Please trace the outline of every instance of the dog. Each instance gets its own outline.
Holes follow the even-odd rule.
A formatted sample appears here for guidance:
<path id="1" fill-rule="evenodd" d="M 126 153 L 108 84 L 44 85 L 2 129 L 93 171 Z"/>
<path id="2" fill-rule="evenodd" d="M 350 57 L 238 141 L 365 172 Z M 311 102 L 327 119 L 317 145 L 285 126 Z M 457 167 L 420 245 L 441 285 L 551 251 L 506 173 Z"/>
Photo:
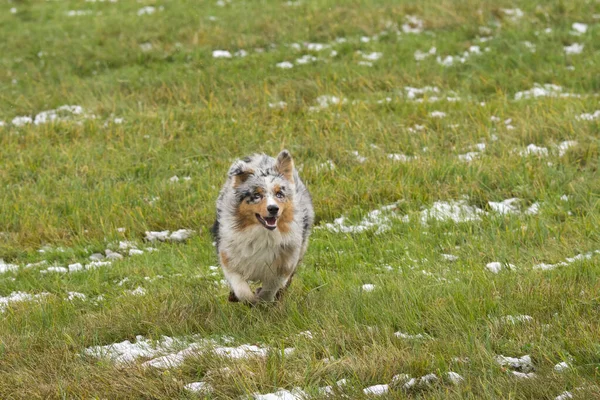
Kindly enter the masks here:
<path id="1" fill-rule="evenodd" d="M 218 197 L 216 204 L 216 220 L 212 229 L 215 240 L 218 258 L 225 277 L 230 287 L 229 301 L 238 301 L 253 305 L 262 302 L 270 302 L 280 299 L 285 288 L 289 286 L 293 276 L 307 249 L 309 237 L 314 220 L 314 212 L 310 193 L 299 177 L 292 158 L 288 150 L 283 150 L 274 158 L 264 154 L 257 154 L 235 161 L 229 169 L 227 179 Z M 248 281 L 260 281 L 263 285 L 253 293 Z"/>

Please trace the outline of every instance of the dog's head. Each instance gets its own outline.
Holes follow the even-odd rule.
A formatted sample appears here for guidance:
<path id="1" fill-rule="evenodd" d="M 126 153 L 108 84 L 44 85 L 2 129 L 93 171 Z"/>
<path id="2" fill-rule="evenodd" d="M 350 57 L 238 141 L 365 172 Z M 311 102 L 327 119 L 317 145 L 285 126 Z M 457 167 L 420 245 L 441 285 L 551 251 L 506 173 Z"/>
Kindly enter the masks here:
<path id="1" fill-rule="evenodd" d="M 289 224 L 293 219 L 294 206 L 293 201 L 294 189 L 295 185 L 294 178 L 294 165 L 291 155 L 287 150 L 283 150 L 275 160 L 265 155 L 257 155 L 240 160 L 233 165 L 229 172 L 237 200 L 236 219 L 238 229 L 243 230 L 260 224 L 266 229 L 272 231 L 279 229 L 283 234 L 290 230 Z"/>

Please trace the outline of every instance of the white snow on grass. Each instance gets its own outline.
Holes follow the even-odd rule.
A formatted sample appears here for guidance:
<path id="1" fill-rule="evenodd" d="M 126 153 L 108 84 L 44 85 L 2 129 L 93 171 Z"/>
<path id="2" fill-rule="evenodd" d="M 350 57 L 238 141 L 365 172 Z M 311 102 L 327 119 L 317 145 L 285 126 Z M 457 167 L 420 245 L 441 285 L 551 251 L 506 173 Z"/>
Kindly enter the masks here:
<path id="1" fill-rule="evenodd" d="M 380 384 L 378 385 L 374 385 L 363 389 L 364 394 L 368 395 L 372 395 L 379 396 L 385 394 L 389 392 L 389 385 L 385 384 Z"/>
<path id="2" fill-rule="evenodd" d="M 178 242 L 182 242 L 186 240 L 192 236 L 195 232 L 189 229 L 180 229 L 171 233 L 169 230 L 161 231 L 145 231 L 145 239 L 151 242 L 158 241 L 164 242 L 165 241 Z"/>
<path id="3" fill-rule="evenodd" d="M 444 201 L 438 201 L 434 203 L 430 209 L 423 210 L 421 213 L 421 222 L 424 224 L 431 220 L 446 221 L 453 221 L 458 223 L 474 221 L 478 221 L 481 219 L 480 215 L 485 215 L 485 211 L 481 210 L 475 206 L 471 206 L 467 204 L 466 200 L 461 200 L 457 201 L 452 201 L 448 202 Z"/>
<path id="4" fill-rule="evenodd" d="M 279 63 L 278 64 L 277 62 L 276 67 L 283 69 L 289 69 L 293 68 L 294 65 L 290 62 L 288 61 L 284 61 Z"/>
<path id="5" fill-rule="evenodd" d="M 194 393 L 203 394 L 212 392 L 213 390 L 212 386 L 205 382 L 201 381 L 199 382 L 193 382 L 185 385 L 184 388 L 186 390 Z"/>
<path id="6" fill-rule="evenodd" d="M 589 121 L 600 120 L 600 110 L 597 110 L 593 113 L 584 113 L 576 117 L 576 120 L 583 121 Z"/>
<path id="7" fill-rule="evenodd" d="M 540 147 L 534 144 L 530 144 L 526 147 L 527 148 L 519 153 L 522 156 L 534 155 L 543 156 L 547 156 L 548 154 L 548 149 L 545 147 Z"/>
<path id="8" fill-rule="evenodd" d="M 279 101 L 279 102 L 272 103 L 268 103 L 269 108 L 276 109 L 284 109 L 287 107 L 287 103 L 283 101 Z"/>
<path id="9" fill-rule="evenodd" d="M 533 269 L 548 270 L 552 270 L 558 267 L 563 266 L 567 266 L 571 264 L 579 261 L 588 260 L 592 258 L 596 254 L 600 254 L 600 250 L 596 250 L 595 252 L 589 251 L 591 252 L 576 255 L 576 256 L 570 258 L 566 258 L 566 260 L 555 264 L 549 264 L 541 263 L 533 266 Z"/>
<path id="10" fill-rule="evenodd" d="M 66 15 L 70 17 L 81 16 L 90 15 L 94 12 L 91 10 L 70 10 L 66 12 Z"/>
<path id="11" fill-rule="evenodd" d="M 108 358 L 120 365 L 130 363 L 134 361 L 138 358 L 148 358 L 155 357 L 160 354 L 168 352 L 174 348 L 183 345 L 184 341 L 180 339 L 174 339 L 170 337 L 164 336 L 158 341 L 153 341 L 146 339 L 142 336 L 136 336 L 136 342 L 133 343 L 128 340 L 103 346 L 92 346 L 84 350 L 85 354 L 98 358 Z"/>
<path id="12" fill-rule="evenodd" d="M 514 8 L 516 9 L 501 9 L 501 10 L 508 18 L 510 21 L 515 22 L 522 18 L 524 16 L 524 12 L 520 9 L 518 8 Z"/>
<path id="13" fill-rule="evenodd" d="M 512 369 L 516 371 L 527 373 L 536 370 L 529 355 L 525 355 L 517 358 L 513 357 L 508 357 L 501 355 L 497 355 L 495 361 L 500 365 Z"/>
<path id="14" fill-rule="evenodd" d="M 126 340 L 122 342 L 101 346 L 93 346 L 84 350 L 85 354 L 98 358 L 108 358 L 119 365 L 131 363 L 140 358 L 151 359 L 141 364 L 145 367 L 164 369 L 176 367 L 182 364 L 186 358 L 207 353 L 212 353 L 218 356 L 233 359 L 245 359 L 255 357 L 265 357 L 271 349 L 269 347 L 250 345 L 243 345 L 235 347 L 220 347 L 216 340 L 199 338 L 195 336 L 186 338 L 174 338 L 163 336 L 159 341 L 153 341 L 137 335 L 135 343 Z M 293 352 L 294 348 L 285 348 L 283 354 L 288 355 Z M 222 342 L 227 342 L 231 339 L 223 337 Z"/>
<path id="15" fill-rule="evenodd" d="M 68 301 L 72 301 L 76 299 L 78 300 L 82 300 L 82 301 L 87 299 L 87 297 L 85 294 L 77 292 L 68 292 L 68 296 L 67 299 Z"/>
<path id="16" fill-rule="evenodd" d="M 579 142 L 572 140 L 568 141 L 564 141 L 560 143 L 556 146 L 558 150 L 559 154 L 559 158 L 565 155 L 569 148 L 576 146 Z"/>
<path id="17" fill-rule="evenodd" d="M 515 95 L 515 100 L 527 99 L 541 97 L 581 97 L 580 95 L 563 92 L 563 88 L 557 85 L 551 84 L 546 84 L 542 85 L 535 83 L 533 88 L 529 90 L 518 92 Z"/>
<path id="18" fill-rule="evenodd" d="M 554 400 L 562 400 L 573 399 L 573 395 L 571 392 L 567 391 L 565 391 L 555 398 Z"/>
<path id="19" fill-rule="evenodd" d="M 380 59 L 383 55 L 384 54 L 380 52 L 364 53 L 363 53 L 359 51 L 358 53 L 361 55 L 364 60 L 371 61 L 376 61 Z"/>
<path id="20" fill-rule="evenodd" d="M 452 383 L 452 384 L 457 385 L 464 381 L 464 379 L 461 375 L 457 373 L 452 371 L 448 371 L 446 374 L 447 379 Z"/>
<path id="21" fill-rule="evenodd" d="M 572 24 L 572 29 L 574 30 L 570 33 L 573 34 L 574 34 L 578 36 L 586 33 L 588 28 L 588 24 L 576 22 Z"/>
<path id="22" fill-rule="evenodd" d="M 391 204 L 369 212 L 357 225 L 351 225 L 347 224 L 347 220 L 345 216 L 335 219 L 333 223 L 327 223 L 322 227 L 331 232 L 338 233 L 359 233 L 371 230 L 375 230 L 375 234 L 381 234 L 392 228 L 389 223 L 392 219 L 399 218 L 394 211 L 397 207 L 396 204 Z"/>
<path id="23" fill-rule="evenodd" d="M 444 112 L 440 111 L 433 111 L 429 113 L 430 117 L 435 118 L 444 118 L 448 115 Z"/>
<path id="24" fill-rule="evenodd" d="M 295 388 L 291 390 L 293 391 L 289 391 L 285 389 L 279 389 L 277 392 L 265 394 L 254 393 L 252 396 L 255 400 L 300 400 L 307 399 L 308 395 L 303 391 L 299 388 Z"/>
<path id="25" fill-rule="evenodd" d="M 163 369 L 176 367 L 182 364 L 186 358 L 193 356 L 197 356 L 207 352 L 211 352 L 218 356 L 233 359 L 246 359 L 256 357 L 265 358 L 270 350 L 270 347 L 261 347 L 254 345 L 248 345 L 246 344 L 235 347 L 222 347 L 216 346 L 214 341 L 210 340 L 203 340 L 192 344 L 183 350 L 176 353 L 167 354 L 167 355 L 153 359 L 142 364 L 143 366 Z M 286 348 L 284 351 L 285 356 L 290 354 L 295 350 L 292 348 Z"/>
<path id="26" fill-rule="evenodd" d="M 565 46 L 563 47 L 564 49 L 565 54 L 569 55 L 570 54 L 579 54 L 583 52 L 584 46 L 583 44 L 575 43 L 571 44 L 573 45 Z"/>
<path id="27" fill-rule="evenodd" d="M 474 46 L 470 46 L 468 50 L 463 52 L 462 55 L 454 55 L 456 56 L 449 55 L 445 57 L 439 56 L 436 59 L 437 63 L 445 67 L 450 67 L 457 63 L 464 63 L 473 55 L 479 55 L 483 54 L 480 47 L 476 45 L 472 45 Z M 486 52 L 490 51 L 489 47 L 484 49 L 485 53 Z"/>
<path id="28" fill-rule="evenodd" d="M 232 58 L 232 55 L 229 51 L 225 50 L 214 50 L 212 53 L 213 58 Z"/>
<path id="29" fill-rule="evenodd" d="M 133 290 L 129 290 L 125 291 L 126 296 L 127 295 L 136 296 L 142 296 L 146 295 L 147 291 L 143 287 L 139 286 L 137 288 Z"/>
<path id="30" fill-rule="evenodd" d="M 407 15 L 405 18 L 405 23 L 401 27 L 403 33 L 412 34 L 419 34 L 423 32 L 424 26 L 424 22 L 419 17 L 411 15 Z"/>
<path id="31" fill-rule="evenodd" d="M 11 123 L 15 126 L 20 127 L 29 124 L 33 122 L 32 118 L 29 116 L 17 116 L 12 119 Z"/>
<path id="32" fill-rule="evenodd" d="M 13 118 L 12 123 L 15 126 L 20 127 L 29 124 L 40 125 L 53 122 L 68 121 L 72 121 L 76 115 L 79 121 L 88 118 L 95 118 L 95 116 L 85 114 L 83 108 L 77 105 L 64 105 L 55 109 L 42 111 L 37 114 L 33 118 L 29 116 L 22 116 Z"/>
<path id="33" fill-rule="evenodd" d="M 511 198 L 498 202 L 488 202 L 488 205 L 496 212 L 502 215 L 509 214 L 515 214 L 520 213 L 520 209 L 517 205 L 521 200 L 517 198 Z"/>
<path id="34" fill-rule="evenodd" d="M 487 269 L 491 272 L 497 274 L 502 270 L 516 270 L 516 268 L 513 264 L 496 262 L 491 262 L 487 264 L 486 265 L 486 269 Z"/>
<path id="35" fill-rule="evenodd" d="M 529 373 L 525 373 L 517 371 L 511 371 L 511 374 L 521 379 L 532 379 L 537 377 L 538 376 L 534 373 L 533 372 Z"/>
<path id="36" fill-rule="evenodd" d="M 466 162 L 470 162 L 480 157 L 481 156 L 481 152 L 466 152 L 468 153 L 458 155 L 459 160 Z"/>
<path id="37" fill-rule="evenodd" d="M 156 8 L 152 6 L 146 6 L 141 8 L 137 11 L 137 15 L 139 16 L 146 15 L 150 15 L 155 13 L 156 12 Z"/>
<path id="38" fill-rule="evenodd" d="M 566 362 L 563 361 L 563 362 L 558 363 L 553 367 L 554 371 L 559 372 L 563 372 L 571 368 L 572 368 L 570 364 Z"/>
<path id="39" fill-rule="evenodd" d="M 335 165 L 332 160 L 327 160 L 326 162 L 318 164 L 316 167 L 316 171 L 318 172 L 323 170 L 327 170 L 332 171 L 336 169 Z"/>
<path id="40" fill-rule="evenodd" d="M 351 151 L 351 154 L 355 157 L 356 161 L 360 163 L 363 163 L 368 160 L 367 159 L 366 157 L 360 155 L 358 151 Z"/>
<path id="41" fill-rule="evenodd" d="M 297 65 L 304 65 L 318 61 L 316 60 L 318 59 L 314 56 L 309 54 L 305 55 L 302 56 L 295 61 Z"/>
<path id="42" fill-rule="evenodd" d="M 458 257 L 454 255 L 450 254 L 441 254 L 441 255 L 443 259 L 448 261 L 453 262 L 458 260 Z"/>
<path id="43" fill-rule="evenodd" d="M 500 322 L 510 324 L 517 325 L 515 324 L 520 323 L 533 322 L 533 318 L 531 316 L 527 315 L 518 315 L 514 316 L 512 315 L 508 315 L 500 318 Z"/>
<path id="44" fill-rule="evenodd" d="M 394 336 L 400 339 L 413 340 L 422 340 L 431 339 L 431 337 L 427 335 L 421 334 L 409 334 L 398 331 L 394 333 Z"/>
<path id="45" fill-rule="evenodd" d="M 415 156 L 410 156 L 403 154 L 397 153 L 393 153 L 395 154 L 388 154 L 387 157 L 393 161 L 406 162 L 412 161 L 418 158 Z"/>
<path id="46" fill-rule="evenodd" d="M 316 98 L 317 106 L 313 106 L 309 107 L 309 112 L 319 111 L 327 108 L 333 105 L 339 105 L 347 103 L 347 99 L 335 96 L 329 95 L 323 95 Z"/>
<path id="47" fill-rule="evenodd" d="M 426 388 L 439 381 L 439 379 L 435 373 L 431 373 L 418 378 L 413 378 L 407 374 L 401 374 L 397 375 L 392 378 L 392 385 L 399 387 L 405 390 L 410 390 L 414 388 Z M 457 374 L 453 375 L 447 376 L 451 383 L 456 385 L 456 384 L 460 383 L 460 379 L 463 379 Z M 455 381 L 450 380 L 454 377 Z"/>
<path id="48" fill-rule="evenodd" d="M 414 53 L 414 57 L 416 61 L 420 61 L 424 60 L 429 57 L 435 55 L 437 50 L 436 47 L 431 47 L 427 52 L 423 52 L 417 49 Z"/>
<path id="49" fill-rule="evenodd" d="M 491 201 L 487 203 L 494 211 L 501 215 L 518 214 L 534 215 L 539 213 L 540 204 L 536 202 L 530 205 L 527 209 L 523 210 L 521 206 L 522 203 L 520 199 L 516 198 L 512 198 L 497 202 L 493 202 Z"/>
<path id="50" fill-rule="evenodd" d="M 336 392 L 335 391 L 334 386 L 330 385 L 327 386 L 319 388 L 319 394 L 327 396 L 332 395 Z M 346 379 L 342 379 L 337 381 L 335 385 L 338 389 L 342 388 L 347 384 L 347 380 Z"/>
<path id="51" fill-rule="evenodd" d="M 19 266 L 15 264 L 4 263 L 6 262 L 4 260 L 0 258 L 0 275 L 1 273 L 12 272 L 16 272 L 19 268 Z"/>
<path id="52" fill-rule="evenodd" d="M 440 92 L 439 88 L 430 86 L 426 86 L 422 88 L 417 88 L 408 86 L 403 88 L 406 92 L 406 97 L 410 100 L 419 101 L 423 101 L 424 95 L 428 95 L 434 93 L 438 93 Z"/>
<path id="53" fill-rule="evenodd" d="M 24 292 L 17 291 L 19 292 L 13 292 L 9 295 L 4 297 L 0 296 L 0 313 L 4 313 L 10 304 L 22 302 L 38 301 L 49 295 L 49 293 L 43 292 L 39 294 L 31 294 Z"/>
<path id="54" fill-rule="evenodd" d="M 40 270 L 40 274 L 55 273 L 71 273 L 78 272 L 84 270 L 90 270 L 95 269 L 102 266 L 108 266 L 112 265 L 112 261 L 93 261 L 88 264 L 84 265 L 80 263 L 76 263 L 70 264 L 66 267 L 58 266 L 52 266 L 44 270 Z"/>
<path id="55" fill-rule="evenodd" d="M 373 284 L 363 284 L 362 286 L 362 290 L 365 292 L 371 292 L 375 290 L 376 286 Z"/>

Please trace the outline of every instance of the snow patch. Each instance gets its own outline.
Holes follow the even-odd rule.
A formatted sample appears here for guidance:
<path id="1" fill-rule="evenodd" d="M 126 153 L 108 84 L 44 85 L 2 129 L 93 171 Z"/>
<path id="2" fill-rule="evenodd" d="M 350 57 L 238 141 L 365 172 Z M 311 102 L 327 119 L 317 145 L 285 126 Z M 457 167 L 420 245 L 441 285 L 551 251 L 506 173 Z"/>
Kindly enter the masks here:
<path id="1" fill-rule="evenodd" d="M 502 355 L 498 355 L 495 360 L 500 366 L 507 367 L 516 371 L 527 373 L 536 370 L 529 355 L 525 355 L 521 357 L 517 358 L 513 357 L 507 357 Z"/>
<path id="2" fill-rule="evenodd" d="M 49 293 L 43 292 L 39 294 L 31 294 L 24 292 L 16 291 L 18 292 L 13 292 L 9 295 L 5 297 L 0 296 L 0 313 L 3 313 L 8 307 L 11 303 L 27 302 L 32 301 L 37 301 L 42 299 L 49 295 Z"/>
<path id="3" fill-rule="evenodd" d="M 380 234 L 392 229 L 388 222 L 392 219 L 399 218 L 395 212 L 396 204 L 391 204 L 369 212 L 357 225 L 348 225 L 346 222 L 346 217 L 343 216 L 339 218 L 335 219 L 333 223 L 327 223 L 322 227 L 331 232 L 338 233 L 360 233 L 366 231 L 375 229 L 375 234 Z"/>
<path id="4" fill-rule="evenodd" d="M 308 398 L 307 394 L 299 388 L 295 388 L 291 390 L 293 391 L 289 391 L 285 389 L 281 389 L 276 392 L 272 393 L 264 394 L 255 393 L 252 395 L 255 400 L 300 400 Z"/>
<path id="5" fill-rule="evenodd" d="M 180 229 L 171 233 L 169 230 L 161 231 L 146 231 L 145 234 L 146 234 L 145 239 L 151 242 L 159 241 L 163 242 L 165 241 L 178 242 L 182 242 L 186 240 L 192 236 L 195 232 L 189 229 Z"/>
<path id="6" fill-rule="evenodd" d="M 533 266 L 533 269 L 548 270 L 552 270 L 558 267 L 563 266 L 567 266 L 575 262 L 591 259 L 595 253 L 600 255 L 600 250 L 596 250 L 595 252 L 590 251 L 589 253 L 579 254 L 575 256 L 570 258 L 566 258 L 566 260 L 555 264 L 549 264 L 541 263 Z"/>
<path id="7" fill-rule="evenodd" d="M 332 105 L 338 105 L 347 103 L 347 99 L 335 96 L 329 95 L 323 95 L 316 98 L 317 106 L 313 106 L 309 107 L 309 112 L 319 111 L 327 108 Z"/>
<path id="8" fill-rule="evenodd" d="M 380 385 L 376 385 L 368 387 L 364 389 L 363 390 L 364 394 L 368 395 L 372 395 L 379 396 L 389 392 L 389 385 L 385 384 L 378 384 Z"/>
<path id="9" fill-rule="evenodd" d="M 507 323 L 515 325 L 518 323 L 523 323 L 530 322 L 534 321 L 532 317 L 528 315 L 518 315 L 514 316 L 512 315 L 508 315 L 500 318 L 501 323 Z"/>
<path id="10" fill-rule="evenodd" d="M 431 339 L 431 337 L 427 335 L 421 334 L 409 334 L 398 331 L 394 333 L 394 336 L 400 339 L 413 340 L 422 340 Z"/>
<path id="11" fill-rule="evenodd" d="M 542 85 L 535 83 L 533 88 L 529 90 L 518 92 L 515 95 L 515 100 L 527 99 L 541 97 L 581 97 L 580 95 L 576 94 L 567 93 L 563 92 L 563 88 L 557 85 L 551 84 L 546 84 Z"/>
<path id="12" fill-rule="evenodd" d="M 584 46 L 583 44 L 575 43 L 571 44 L 573 45 L 565 46 L 563 47 L 564 49 L 565 54 L 569 55 L 570 54 L 579 54 L 583 52 Z"/>
<path id="13" fill-rule="evenodd" d="M 600 110 L 597 110 L 593 113 L 584 113 L 576 117 L 576 120 L 581 121 L 592 121 L 600 119 Z"/>
<path id="14" fill-rule="evenodd" d="M 213 58 L 232 58 L 232 55 L 229 51 L 225 50 L 214 50 L 212 53 Z"/>
<path id="15" fill-rule="evenodd" d="M 19 268 L 19 266 L 15 264 L 11 264 L 5 263 L 5 261 L 4 260 L 0 258 L 0 273 L 12 272 L 16 272 Z"/>
<path id="16" fill-rule="evenodd" d="M 449 201 L 451 202 L 439 201 L 435 202 L 430 209 L 424 210 L 421 213 L 421 221 L 424 225 L 430 220 L 447 221 L 451 220 L 458 223 L 474 221 L 478 221 L 481 219 L 480 215 L 485 215 L 486 212 L 474 206 L 469 206 L 465 200 L 460 200 L 458 201 Z"/>
<path id="17" fill-rule="evenodd" d="M 366 284 L 362 285 L 362 290 L 365 292 L 371 292 L 375 290 L 376 286 L 373 284 Z"/>
<path id="18" fill-rule="evenodd" d="M 486 269 L 493 273 L 498 274 L 501 270 L 505 269 L 510 270 L 516 270 L 516 268 L 513 264 L 496 262 L 491 262 L 487 264 L 486 265 Z"/>

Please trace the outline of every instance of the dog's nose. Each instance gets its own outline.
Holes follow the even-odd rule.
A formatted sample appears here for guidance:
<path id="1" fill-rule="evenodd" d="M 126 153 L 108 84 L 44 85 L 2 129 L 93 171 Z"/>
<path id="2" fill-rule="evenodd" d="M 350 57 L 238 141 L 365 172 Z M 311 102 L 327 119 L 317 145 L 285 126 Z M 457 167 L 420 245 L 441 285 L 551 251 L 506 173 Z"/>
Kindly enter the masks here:
<path id="1" fill-rule="evenodd" d="M 266 207 L 270 214 L 277 214 L 279 210 L 279 207 L 276 205 L 270 205 Z"/>

